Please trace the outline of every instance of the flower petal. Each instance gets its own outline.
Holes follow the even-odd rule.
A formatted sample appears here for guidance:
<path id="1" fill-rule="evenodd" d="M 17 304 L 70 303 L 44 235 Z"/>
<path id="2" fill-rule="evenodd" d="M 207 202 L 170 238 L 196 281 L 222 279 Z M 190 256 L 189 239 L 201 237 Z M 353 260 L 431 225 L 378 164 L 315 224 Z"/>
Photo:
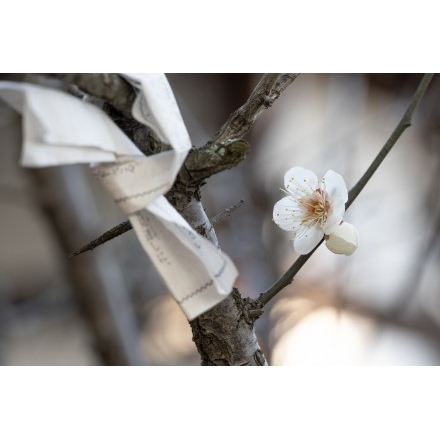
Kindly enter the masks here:
<path id="1" fill-rule="evenodd" d="M 273 219 L 276 224 L 282 229 L 289 231 L 296 229 L 300 225 L 303 218 L 304 214 L 301 208 L 296 201 L 291 195 L 280 200 L 274 205 L 273 214 Z"/>
<path id="2" fill-rule="evenodd" d="M 345 203 L 348 199 L 348 193 L 346 185 L 344 180 L 342 176 L 335 172 L 329 169 L 322 180 L 321 187 L 324 191 L 325 190 L 330 199 L 330 204 L 334 204 L 340 202 Z"/>
<path id="3" fill-rule="evenodd" d="M 285 173 L 284 180 L 284 185 L 287 191 L 295 197 L 303 197 L 314 192 L 318 187 L 318 179 L 316 175 L 311 171 L 305 169 L 301 167 L 293 167 Z"/>
<path id="4" fill-rule="evenodd" d="M 342 220 L 345 213 L 345 202 L 339 201 L 339 202 L 331 204 L 331 208 L 328 214 L 327 219 L 323 227 L 325 234 L 328 234 L 330 229 L 340 224 Z"/>
<path id="5" fill-rule="evenodd" d="M 324 232 L 327 234 L 330 229 L 340 224 L 343 218 L 345 211 L 345 204 L 348 198 L 348 194 L 345 182 L 342 176 L 331 170 L 328 170 L 321 182 L 321 189 L 326 192 L 327 198 L 331 208 L 328 214 L 326 222 L 323 226 Z"/>
<path id="6" fill-rule="evenodd" d="M 307 254 L 312 251 L 315 246 L 320 242 L 324 235 L 323 231 L 317 224 L 311 228 L 302 227 L 294 239 L 293 247 L 296 252 L 303 255 Z"/>

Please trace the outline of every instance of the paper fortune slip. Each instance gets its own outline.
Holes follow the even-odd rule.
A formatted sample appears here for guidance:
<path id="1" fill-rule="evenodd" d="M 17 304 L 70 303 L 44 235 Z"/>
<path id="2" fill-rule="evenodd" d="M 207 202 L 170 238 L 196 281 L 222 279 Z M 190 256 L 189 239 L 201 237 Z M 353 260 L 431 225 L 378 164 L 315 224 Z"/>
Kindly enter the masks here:
<path id="1" fill-rule="evenodd" d="M 93 173 L 109 191 L 115 202 L 128 217 L 143 247 L 187 317 L 190 321 L 220 302 L 230 293 L 238 272 L 229 257 L 196 232 L 163 196 L 171 187 L 192 144 L 165 74 L 123 74 L 124 78 L 140 91 L 132 107 L 132 116 L 140 122 L 153 128 L 162 141 L 170 145 L 172 150 L 146 157 L 135 145 L 100 108 L 61 91 L 30 84 L 0 81 L 0 98 L 22 115 L 23 143 L 20 163 L 27 167 L 39 167 L 81 163 L 89 163 Z"/>

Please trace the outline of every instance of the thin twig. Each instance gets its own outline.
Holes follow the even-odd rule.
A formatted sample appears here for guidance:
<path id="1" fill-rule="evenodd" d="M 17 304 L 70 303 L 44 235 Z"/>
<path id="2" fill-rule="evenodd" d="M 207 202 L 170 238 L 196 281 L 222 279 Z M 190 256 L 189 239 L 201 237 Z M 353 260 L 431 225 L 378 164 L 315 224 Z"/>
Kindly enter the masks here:
<path id="1" fill-rule="evenodd" d="M 405 130 L 411 125 L 413 113 L 423 96 L 434 75 L 433 73 L 431 74 L 425 74 L 422 79 L 407 109 L 399 123 L 374 160 L 362 177 L 350 191 L 348 196 L 348 200 L 346 204 L 346 209 L 350 206 L 360 193 L 392 148 Z"/>
<path id="2" fill-rule="evenodd" d="M 75 251 L 67 256 L 72 257 L 77 256 L 85 252 L 90 251 L 103 244 L 132 229 L 132 224 L 128 221 L 124 221 L 106 232 L 90 242 L 81 248 Z"/>
<path id="3" fill-rule="evenodd" d="M 346 209 L 353 203 L 374 173 L 405 130 L 411 125 L 413 113 L 423 96 L 434 74 L 425 74 L 412 98 L 410 103 L 406 111 L 395 129 L 367 170 L 353 188 L 349 191 L 348 200 L 346 204 Z M 321 244 L 325 240 L 321 240 L 317 246 L 307 255 L 301 255 L 283 275 L 268 289 L 259 296 L 258 301 L 264 305 L 281 291 L 281 290 L 292 282 L 294 277 Z"/>
<path id="4" fill-rule="evenodd" d="M 231 215 L 233 212 L 244 204 L 244 200 L 241 199 L 241 200 L 227 208 L 210 219 L 212 226 L 220 222 Z"/>
<path id="5" fill-rule="evenodd" d="M 94 250 L 97 247 L 127 232 L 131 230 L 133 225 L 128 221 L 124 221 L 119 224 L 101 235 L 84 246 L 68 255 L 68 257 L 72 257 L 77 256 L 83 253 Z M 240 201 L 232 205 L 221 212 L 217 214 L 209 220 L 212 226 L 220 222 L 231 215 L 234 211 L 244 204 L 244 200 L 240 200 Z"/>
<path id="6" fill-rule="evenodd" d="M 284 73 L 279 76 L 278 79 L 273 88 L 270 96 L 272 100 L 273 100 L 271 104 L 277 99 L 280 95 L 299 75 L 299 73 Z"/>

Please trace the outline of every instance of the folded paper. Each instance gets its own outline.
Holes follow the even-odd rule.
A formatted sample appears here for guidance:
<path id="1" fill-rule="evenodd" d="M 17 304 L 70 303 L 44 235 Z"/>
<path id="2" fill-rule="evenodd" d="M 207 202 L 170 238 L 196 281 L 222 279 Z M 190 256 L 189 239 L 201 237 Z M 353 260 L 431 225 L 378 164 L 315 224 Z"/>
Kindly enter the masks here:
<path id="1" fill-rule="evenodd" d="M 38 167 L 82 163 L 90 163 L 94 174 L 108 190 L 115 202 L 128 217 L 143 247 L 187 317 L 190 321 L 220 302 L 231 292 L 233 283 L 237 275 L 237 270 L 228 256 L 203 237 L 196 233 L 163 195 L 170 189 L 191 145 L 190 139 L 171 90 L 165 76 L 161 74 L 123 74 L 124 78 L 139 90 L 132 111 L 133 117 L 140 122 L 153 128 L 162 141 L 170 145 L 172 149 L 158 154 L 146 157 L 103 111 L 97 107 L 61 91 L 30 84 L 0 81 L 0 98 L 22 114 L 23 140 L 21 164 L 27 167 Z"/>

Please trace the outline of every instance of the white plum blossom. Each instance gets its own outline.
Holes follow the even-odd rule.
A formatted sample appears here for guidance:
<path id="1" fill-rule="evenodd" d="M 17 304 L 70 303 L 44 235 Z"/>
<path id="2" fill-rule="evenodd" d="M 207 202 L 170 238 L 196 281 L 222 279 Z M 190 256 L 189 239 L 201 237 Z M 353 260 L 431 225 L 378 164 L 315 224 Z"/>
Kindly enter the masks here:
<path id="1" fill-rule="evenodd" d="M 347 188 L 342 176 L 329 169 L 320 182 L 314 173 L 301 167 L 294 167 L 286 172 L 284 179 L 285 191 L 287 195 L 275 204 L 273 212 L 273 220 L 282 229 L 293 232 L 293 246 L 295 251 L 300 254 L 308 254 L 320 241 L 326 235 L 330 234 L 332 228 L 341 224 L 345 211 L 345 204 L 348 198 Z"/>

